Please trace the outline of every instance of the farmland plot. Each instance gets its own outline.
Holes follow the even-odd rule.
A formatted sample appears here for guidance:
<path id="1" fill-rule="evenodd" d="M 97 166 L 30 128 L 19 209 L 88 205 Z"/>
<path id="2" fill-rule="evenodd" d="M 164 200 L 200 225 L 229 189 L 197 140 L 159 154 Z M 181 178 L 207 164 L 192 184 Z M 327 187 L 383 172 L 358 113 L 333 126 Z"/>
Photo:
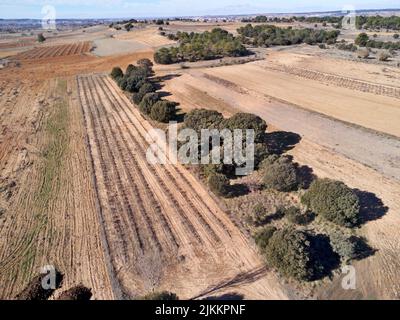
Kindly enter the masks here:
<path id="1" fill-rule="evenodd" d="M 255 250 L 208 193 L 204 187 L 181 165 L 152 165 L 146 159 L 146 151 L 149 144 L 146 134 L 151 128 L 150 124 L 146 121 L 111 80 L 105 76 L 78 76 L 78 88 L 87 134 L 89 151 L 93 168 L 107 250 L 116 280 L 122 292 L 129 296 L 145 293 L 153 289 L 168 289 L 177 293 L 183 299 L 224 292 L 235 287 L 235 292 L 240 291 L 248 298 L 287 298 L 286 294 L 274 274 L 266 271 Z"/>
<path id="2" fill-rule="evenodd" d="M 36 60 L 52 58 L 57 57 L 61 57 L 79 55 L 83 54 L 90 51 L 91 47 L 91 43 L 87 41 L 85 42 L 78 42 L 69 44 L 53 46 L 48 46 L 38 47 L 28 51 L 22 53 L 16 56 L 16 59 L 21 60 Z"/>

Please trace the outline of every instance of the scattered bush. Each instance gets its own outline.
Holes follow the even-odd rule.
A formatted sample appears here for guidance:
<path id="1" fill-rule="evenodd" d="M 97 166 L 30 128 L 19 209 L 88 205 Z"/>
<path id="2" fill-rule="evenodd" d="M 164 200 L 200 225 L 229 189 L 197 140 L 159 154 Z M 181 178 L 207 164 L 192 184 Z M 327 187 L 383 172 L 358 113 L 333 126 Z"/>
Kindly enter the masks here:
<path id="1" fill-rule="evenodd" d="M 379 61 L 388 61 L 388 59 L 392 56 L 387 52 L 381 52 L 378 57 Z"/>
<path id="2" fill-rule="evenodd" d="M 297 189 L 299 185 L 299 181 L 297 173 L 297 169 L 295 165 L 291 161 L 291 160 L 285 157 L 281 157 L 279 158 L 267 158 L 261 165 L 263 172 L 263 183 L 265 188 L 268 188 L 283 192 L 288 192 L 293 191 Z"/>
<path id="3" fill-rule="evenodd" d="M 45 289 L 42 284 L 42 281 L 47 281 L 46 274 L 42 275 L 39 275 L 33 278 L 24 290 L 16 296 L 16 300 L 32 300 L 36 301 L 41 300 L 46 300 L 54 293 L 55 289 Z M 63 278 L 63 274 L 56 270 L 56 280 L 55 287 L 58 289 L 61 285 Z"/>
<path id="4" fill-rule="evenodd" d="M 352 189 L 346 186 L 343 182 L 326 179 L 316 179 L 311 185 L 308 191 L 301 198 L 302 203 L 308 206 L 315 214 L 319 215 L 328 220 L 341 226 L 350 227 L 356 226 L 359 220 L 359 214 L 360 208 L 359 199 Z"/>
<path id="5" fill-rule="evenodd" d="M 230 181 L 229 180 L 225 175 L 216 173 L 215 174 L 211 174 L 208 178 L 208 184 L 212 192 L 219 196 L 225 197 L 229 196 L 230 185 Z"/>
<path id="6" fill-rule="evenodd" d="M 396 33 L 396 34 L 393 35 L 394 40 L 395 39 L 399 39 L 400 35 Z"/>
<path id="7" fill-rule="evenodd" d="M 159 95 L 158 93 L 152 93 L 154 92 L 145 94 L 142 100 L 139 105 L 139 109 L 142 113 L 146 115 L 150 115 L 152 106 L 160 100 Z"/>
<path id="8" fill-rule="evenodd" d="M 369 40 L 369 38 L 367 34 L 365 33 L 361 33 L 356 37 L 355 42 L 355 44 L 360 46 L 365 47 L 366 45 Z"/>
<path id="9" fill-rule="evenodd" d="M 305 225 L 311 222 L 313 218 L 312 214 L 310 212 L 302 213 L 300 209 L 292 206 L 293 207 L 285 208 L 281 209 L 281 212 L 290 223 L 295 224 L 301 225 Z"/>
<path id="10" fill-rule="evenodd" d="M 91 289 L 88 288 L 82 285 L 78 285 L 78 286 L 72 288 L 62 293 L 58 299 L 58 300 L 83 301 L 87 301 L 91 299 L 92 295 Z"/>
<path id="11" fill-rule="evenodd" d="M 269 243 L 269 241 L 274 234 L 277 230 L 275 227 L 271 226 L 267 226 L 258 231 L 254 234 L 254 239 L 256 243 L 261 250 L 265 250 Z"/>
<path id="12" fill-rule="evenodd" d="M 123 77 L 124 74 L 123 73 L 122 69 L 119 67 L 114 67 L 111 72 L 111 77 L 115 80 Z"/>
<path id="13" fill-rule="evenodd" d="M 138 92 L 133 93 L 132 98 L 133 102 L 136 104 L 140 104 L 144 96 L 149 93 L 153 93 L 155 90 L 154 86 L 150 83 L 148 82 L 144 82 L 143 84 L 138 91 Z"/>
<path id="14" fill-rule="evenodd" d="M 267 220 L 269 215 L 266 209 L 262 203 L 257 203 L 253 208 L 252 213 L 249 220 L 250 223 L 256 226 L 260 226 L 266 223 Z"/>
<path id="15" fill-rule="evenodd" d="M 39 33 L 37 37 L 37 41 L 40 43 L 44 42 L 45 40 L 46 42 L 46 39 L 42 33 Z"/>
<path id="16" fill-rule="evenodd" d="M 355 52 L 358 50 L 358 47 L 355 45 L 351 43 L 349 44 L 343 43 L 341 43 L 337 45 L 337 48 L 340 50 Z"/>
<path id="17" fill-rule="evenodd" d="M 292 228 L 285 229 L 273 232 L 272 236 L 268 240 L 265 249 L 265 255 L 267 263 L 276 269 L 285 276 L 292 277 L 298 280 L 308 280 L 312 279 L 314 273 L 311 263 L 311 254 L 310 241 L 308 236 L 305 232 L 298 231 Z"/>
<path id="18" fill-rule="evenodd" d="M 150 116 L 153 120 L 160 122 L 167 123 L 175 118 L 176 110 L 176 103 L 170 101 L 162 100 L 157 102 L 153 105 L 151 109 Z"/>
<path id="19" fill-rule="evenodd" d="M 139 298 L 139 300 L 153 300 L 164 301 L 171 300 L 169 301 L 175 300 L 179 300 L 178 296 L 174 293 L 164 291 L 162 292 L 155 292 L 151 293 Z"/>

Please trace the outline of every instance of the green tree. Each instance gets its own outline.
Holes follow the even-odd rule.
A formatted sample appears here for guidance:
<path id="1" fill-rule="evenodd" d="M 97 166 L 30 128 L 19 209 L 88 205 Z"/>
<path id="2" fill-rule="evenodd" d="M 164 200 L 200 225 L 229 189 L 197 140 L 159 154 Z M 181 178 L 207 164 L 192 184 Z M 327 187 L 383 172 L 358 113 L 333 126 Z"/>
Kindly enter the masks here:
<path id="1" fill-rule="evenodd" d="M 345 227 L 353 227 L 357 225 L 359 221 L 360 204 L 358 197 L 353 190 L 346 186 L 343 182 L 326 179 L 316 179 L 311 185 L 309 189 L 301 198 L 302 203 L 308 206 L 315 214 L 320 215 L 329 221 Z"/>

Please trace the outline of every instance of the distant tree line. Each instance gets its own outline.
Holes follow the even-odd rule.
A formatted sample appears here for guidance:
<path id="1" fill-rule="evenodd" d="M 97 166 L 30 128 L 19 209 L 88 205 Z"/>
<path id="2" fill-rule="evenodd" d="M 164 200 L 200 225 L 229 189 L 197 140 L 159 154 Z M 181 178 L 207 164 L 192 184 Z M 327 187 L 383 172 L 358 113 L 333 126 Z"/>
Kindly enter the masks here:
<path id="1" fill-rule="evenodd" d="M 129 65 L 124 73 L 120 67 L 114 67 L 111 73 L 111 76 L 116 82 L 122 90 L 132 93 L 132 100 L 138 107 L 142 114 L 149 116 L 152 119 L 156 121 L 166 123 L 175 118 L 176 114 L 176 109 L 177 103 L 170 101 L 161 99 L 160 95 L 156 91 L 156 87 L 150 78 L 155 74 L 152 68 L 153 64 L 149 59 L 139 59 L 136 66 L 131 64 Z"/>
<path id="2" fill-rule="evenodd" d="M 238 33 L 242 36 L 242 40 L 244 43 L 259 46 L 263 46 L 267 47 L 277 45 L 291 45 L 305 43 L 312 45 L 324 43 L 331 44 L 335 43 L 341 31 L 335 30 L 330 31 L 322 30 L 304 29 L 282 28 L 271 25 L 258 25 L 253 27 L 250 23 L 244 27 L 238 28 Z"/>
<path id="3" fill-rule="evenodd" d="M 202 60 L 208 60 L 220 58 L 227 56 L 232 57 L 244 56 L 249 54 L 249 52 L 239 39 L 236 38 L 231 34 L 220 28 L 214 28 L 211 32 L 207 31 L 203 33 L 195 33 L 179 32 L 175 35 L 169 36 L 170 38 L 179 42 L 179 47 L 162 48 L 155 53 L 154 59 L 157 63 L 164 64 L 169 64 L 187 61 L 192 62 Z"/>
<path id="4" fill-rule="evenodd" d="M 283 23 L 292 23 L 296 21 L 300 22 L 313 23 L 323 23 L 340 24 L 342 19 L 343 19 L 343 16 L 336 17 L 336 16 L 313 17 L 298 16 L 294 16 L 289 18 L 285 17 L 273 17 L 269 18 L 266 16 L 261 15 L 253 18 L 246 18 L 242 19 L 242 22 L 264 23 L 268 22 Z"/>
<path id="5" fill-rule="evenodd" d="M 378 29 L 376 30 L 383 29 L 396 30 L 400 30 L 400 17 L 398 16 L 383 17 L 378 15 L 379 16 L 357 16 L 356 19 L 356 25 L 358 29 Z"/>

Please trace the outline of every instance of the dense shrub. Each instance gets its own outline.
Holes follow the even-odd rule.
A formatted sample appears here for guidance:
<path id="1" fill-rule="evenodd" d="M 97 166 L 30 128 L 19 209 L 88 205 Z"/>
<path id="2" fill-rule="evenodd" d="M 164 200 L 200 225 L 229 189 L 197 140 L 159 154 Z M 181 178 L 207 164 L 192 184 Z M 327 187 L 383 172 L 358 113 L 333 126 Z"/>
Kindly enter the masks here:
<path id="1" fill-rule="evenodd" d="M 356 19 L 356 24 L 359 29 L 363 28 L 366 29 L 375 29 L 373 30 L 384 28 L 382 29 L 396 30 L 400 30 L 400 17 L 396 16 L 389 16 L 385 17 L 377 15 L 378 16 L 357 16 Z"/>
<path id="2" fill-rule="evenodd" d="M 299 181 L 296 167 L 289 158 L 283 157 L 276 158 L 269 158 L 262 163 L 261 165 L 263 172 L 263 181 L 264 187 L 272 189 L 283 192 L 287 192 L 296 190 L 299 185 Z"/>
<path id="3" fill-rule="evenodd" d="M 396 33 L 396 34 L 393 35 L 394 40 L 395 39 L 399 39 L 400 35 Z"/>
<path id="4" fill-rule="evenodd" d="M 349 51 L 353 52 L 357 51 L 358 47 L 355 45 L 351 43 L 349 44 L 343 43 L 341 43 L 337 45 L 337 48 L 340 50 Z"/>
<path id="5" fill-rule="evenodd" d="M 139 109 L 143 114 L 150 115 L 152 106 L 157 102 L 160 100 L 159 95 L 158 93 L 152 93 L 154 92 L 145 94 L 142 100 L 139 105 Z"/>
<path id="6" fill-rule="evenodd" d="M 302 203 L 308 206 L 315 214 L 320 215 L 327 220 L 342 226 L 349 227 L 353 227 L 358 224 L 360 207 L 359 200 L 353 190 L 346 186 L 343 182 L 326 179 L 318 179 L 313 182 L 307 192 L 301 198 Z"/>
<path id="7" fill-rule="evenodd" d="M 138 91 L 138 92 L 133 93 L 132 98 L 132 99 L 135 104 L 139 104 L 142 100 L 145 95 L 149 93 L 153 93 L 155 90 L 154 86 L 150 83 L 148 82 L 144 82 Z"/>
<path id="8" fill-rule="evenodd" d="M 207 31 L 203 33 L 195 33 L 177 32 L 174 38 L 179 41 L 179 47 L 162 48 L 155 53 L 154 59 L 157 63 L 164 64 L 168 64 L 186 61 L 192 61 L 207 60 L 219 58 L 226 56 L 234 57 L 247 55 L 248 52 L 241 42 L 228 32 L 219 28 L 215 28 L 211 32 Z"/>
<path id="9" fill-rule="evenodd" d="M 225 175 L 216 173 L 215 174 L 211 174 L 208 178 L 208 184 L 212 192 L 219 196 L 225 197 L 229 195 L 230 186 L 230 182 L 228 178 Z"/>
<path id="10" fill-rule="evenodd" d="M 281 212 L 290 223 L 295 224 L 301 225 L 305 225 L 311 222 L 313 217 L 311 213 L 309 212 L 302 213 L 300 209 L 292 206 L 293 207 L 283 208 L 282 207 Z"/>
<path id="11" fill-rule="evenodd" d="M 369 40 L 369 38 L 367 34 L 365 33 L 361 33 L 356 37 L 355 42 L 355 44 L 361 46 L 366 46 L 366 45 Z"/>
<path id="12" fill-rule="evenodd" d="M 171 101 L 161 100 L 154 104 L 151 109 L 150 115 L 153 120 L 161 122 L 166 123 L 174 119 L 176 112 L 176 103 Z"/>
<path id="13" fill-rule="evenodd" d="M 115 80 L 120 78 L 124 76 L 122 69 L 119 67 L 114 67 L 111 72 L 111 77 Z"/>
<path id="14" fill-rule="evenodd" d="M 210 129 L 219 128 L 220 123 L 224 120 L 222 114 L 216 111 L 204 109 L 196 109 L 187 113 L 184 118 L 184 125 L 186 128 L 190 128 L 199 133 L 202 129 Z"/>
<path id="15" fill-rule="evenodd" d="M 309 45 L 324 43 L 331 44 L 335 43 L 340 31 L 335 30 L 333 31 L 306 29 L 280 28 L 273 25 L 258 25 L 253 27 L 250 23 L 244 27 L 237 29 L 238 33 L 244 37 L 252 39 L 252 44 L 258 46 L 265 46 L 267 47 L 275 45 L 291 45 L 303 43 L 311 44 Z"/>
<path id="16" fill-rule="evenodd" d="M 265 224 L 267 220 L 269 215 L 266 209 L 262 203 L 257 203 L 253 208 L 249 221 L 252 224 L 258 226 Z"/>
<path id="17" fill-rule="evenodd" d="M 88 288 L 82 285 L 78 285 L 78 286 L 72 288 L 62 293 L 58 299 L 59 300 L 80 301 L 87 301 L 91 299 L 92 295 L 91 289 Z"/>
<path id="18" fill-rule="evenodd" d="M 46 41 L 46 39 L 43 35 L 42 33 L 39 33 L 37 37 L 38 42 L 41 43 L 45 41 Z"/>
<path id="19" fill-rule="evenodd" d="M 292 277 L 298 280 L 310 280 L 313 276 L 313 268 L 311 264 L 311 254 L 310 241 L 308 235 L 303 232 L 291 228 L 275 231 L 268 241 L 265 250 L 265 254 L 267 263 L 276 269 L 285 276 Z"/>
<path id="20" fill-rule="evenodd" d="M 262 142 L 264 139 L 267 127 L 266 122 L 258 116 L 248 113 L 237 113 L 231 117 L 222 121 L 220 125 L 220 129 L 228 129 L 232 131 L 237 129 L 241 130 L 245 130 L 249 129 L 255 131 L 255 142 Z M 245 134 L 243 134 L 243 138 L 245 138 Z"/>
<path id="21" fill-rule="evenodd" d="M 388 59 L 392 56 L 387 52 L 381 52 L 378 57 L 379 61 L 388 61 Z"/>
<path id="22" fill-rule="evenodd" d="M 254 234 L 254 239 L 256 243 L 261 250 L 265 250 L 269 243 L 269 241 L 273 235 L 277 230 L 275 227 L 271 226 L 266 226 L 261 229 Z"/>
<path id="23" fill-rule="evenodd" d="M 162 292 L 154 292 L 146 295 L 139 298 L 139 300 L 156 300 L 160 301 L 175 300 L 179 300 L 178 296 L 174 293 L 164 291 Z"/>

